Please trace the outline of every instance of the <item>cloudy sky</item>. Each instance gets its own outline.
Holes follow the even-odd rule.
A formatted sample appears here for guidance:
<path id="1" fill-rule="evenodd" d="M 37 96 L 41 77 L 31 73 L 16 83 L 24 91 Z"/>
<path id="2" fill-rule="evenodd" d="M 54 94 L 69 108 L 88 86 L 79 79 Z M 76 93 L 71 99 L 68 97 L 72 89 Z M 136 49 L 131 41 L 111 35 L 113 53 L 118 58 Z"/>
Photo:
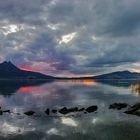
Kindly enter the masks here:
<path id="1" fill-rule="evenodd" d="M 76 75 L 95 75 L 120 70 L 140 71 L 140 5 L 140 0 L 0 0 L 0 62 L 6 60 L 10 60 L 19 67 L 41 72 L 47 74 L 62 76 L 63 75 L 69 76 Z"/>

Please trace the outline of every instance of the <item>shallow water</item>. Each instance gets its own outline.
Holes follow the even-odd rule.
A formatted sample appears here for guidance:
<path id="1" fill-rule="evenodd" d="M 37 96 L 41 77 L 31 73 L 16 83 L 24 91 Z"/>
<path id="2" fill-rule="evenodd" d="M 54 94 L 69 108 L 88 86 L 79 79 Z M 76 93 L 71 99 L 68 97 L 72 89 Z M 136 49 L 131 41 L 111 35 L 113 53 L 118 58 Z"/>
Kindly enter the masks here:
<path id="1" fill-rule="evenodd" d="M 136 140 L 140 139 L 140 117 L 125 114 L 122 112 L 126 109 L 120 111 L 114 110 L 109 110 L 108 108 L 111 103 L 118 102 L 125 102 L 131 105 L 140 101 L 140 86 L 139 82 L 135 81 L 108 81 L 96 82 L 92 80 L 66 80 L 62 81 L 51 81 L 46 83 L 40 82 L 42 83 L 36 82 L 31 85 L 30 81 L 20 84 L 13 84 L 7 81 L 4 85 L 1 80 L 0 87 L 0 106 L 4 109 L 9 109 L 14 113 L 10 114 L 6 113 L 0 116 L 0 139 L 27 140 L 68 140 L 112 140 Z M 90 114 L 84 114 L 84 112 L 68 116 L 64 116 L 60 114 L 56 115 L 52 114 L 48 117 L 44 112 L 48 107 L 51 109 L 58 109 L 65 106 L 68 107 L 87 107 L 91 105 L 98 105 L 98 111 Z M 36 112 L 36 115 L 30 116 L 24 115 L 24 111 L 32 110 Z M 19 115 L 15 113 L 21 113 Z"/>

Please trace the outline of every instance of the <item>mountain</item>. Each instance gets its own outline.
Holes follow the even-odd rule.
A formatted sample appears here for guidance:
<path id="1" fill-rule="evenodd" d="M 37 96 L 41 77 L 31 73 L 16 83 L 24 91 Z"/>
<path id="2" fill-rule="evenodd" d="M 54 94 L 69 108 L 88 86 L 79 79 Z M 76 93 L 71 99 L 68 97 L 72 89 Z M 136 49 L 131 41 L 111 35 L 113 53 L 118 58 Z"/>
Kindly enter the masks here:
<path id="1" fill-rule="evenodd" d="M 108 79 L 106 80 L 121 79 L 140 79 L 140 73 L 133 72 L 127 71 L 122 71 L 114 72 L 106 74 L 96 76 L 92 77 L 83 77 L 77 78 L 73 77 L 73 78 L 60 77 L 60 78 L 47 75 L 37 72 L 22 70 L 14 65 L 12 62 L 8 61 L 9 62 L 5 61 L 4 62 L 0 64 L 0 79 L 13 79 L 11 80 L 16 79 L 46 79 L 44 80 L 61 79 L 59 80 L 64 79 L 69 80 L 73 79 L 77 80 L 75 79 L 90 79 L 101 80 Z"/>
<path id="2" fill-rule="evenodd" d="M 112 79 L 110 80 L 117 79 L 140 79 L 140 73 L 133 72 L 127 71 L 117 71 L 119 72 L 114 72 L 106 74 L 95 76 L 94 75 L 93 79 Z"/>
<path id="3" fill-rule="evenodd" d="M 48 75 L 46 75 L 36 72 L 22 70 L 17 67 L 12 63 L 9 61 L 10 62 L 5 61 L 4 62 L 0 64 L 0 79 L 52 79 L 56 78 Z"/>

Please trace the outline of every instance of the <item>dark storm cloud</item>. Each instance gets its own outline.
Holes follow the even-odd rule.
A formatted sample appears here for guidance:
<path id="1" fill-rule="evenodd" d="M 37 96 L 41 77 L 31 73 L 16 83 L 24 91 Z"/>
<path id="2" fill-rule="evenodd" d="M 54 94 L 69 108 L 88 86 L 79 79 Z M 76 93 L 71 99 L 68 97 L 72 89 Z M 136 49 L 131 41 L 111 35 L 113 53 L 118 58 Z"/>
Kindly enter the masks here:
<path id="1" fill-rule="evenodd" d="M 48 0 L 7 0 L 3 1 L 0 1 L 0 60 L 9 59 L 15 62 L 19 66 L 29 66 L 33 69 L 40 67 L 40 71 L 45 73 L 49 72 L 52 74 L 84 74 L 101 73 L 109 71 L 113 71 L 119 69 L 129 69 L 134 68 L 133 64 L 137 64 L 140 60 L 140 55 L 139 57 L 140 49 L 139 45 L 140 43 L 140 1 L 136 0 L 118 0 L 116 1 L 110 0 Z"/>
<path id="2" fill-rule="evenodd" d="M 43 9 L 43 5 L 48 3 L 51 0 L 23 0 L 25 1 L 19 0 L 6 0 L 4 1 L 0 1 L 0 17 L 1 19 L 10 20 L 14 22 L 14 21 L 17 22 L 28 22 L 34 24 L 38 23 L 37 22 L 41 23 L 43 21 L 38 17 L 41 16 L 42 11 Z"/>
<path id="3" fill-rule="evenodd" d="M 29 52 L 30 52 L 33 54 L 29 56 L 32 61 L 40 62 L 44 62 L 48 63 L 53 67 L 54 67 L 59 70 L 65 70 L 69 69 L 67 68 L 70 64 L 74 64 L 74 62 L 75 62 L 73 58 L 71 58 L 67 52 L 62 52 L 62 51 L 57 49 L 57 44 L 52 35 L 46 33 L 42 33 L 42 34 L 38 36 L 40 37 L 36 39 L 33 43 L 28 46 Z"/>
<path id="4" fill-rule="evenodd" d="M 106 53 L 101 57 L 94 60 L 94 62 L 90 63 L 89 66 L 91 66 L 91 67 L 93 66 L 95 67 L 100 66 L 98 67 L 105 66 L 114 66 L 123 64 L 127 63 L 131 63 L 136 62 L 139 60 L 140 60 L 140 54 L 139 56 L 140 48 L 140 47 L 129 46 L 131 45 L 129 44 L 121 44 L 121 46 L 119 46 L 116 48 Z"/>
<path id="5" fill-rule="evenodd" d="M 133 2 L 130 0 L 126 0 L 120 1 L 122 0 L 115 1 L 109 0 L 111 1 L 104 0 L 106 1 L 98 1 L 96 4 L 97 7 L 95 9 L 97 16 L 98 21 L 96 22 L 98 23 L 95 30 L 96 30 L 97 34 L 104 35 L 104 34 L 112 36 L 125 36 L 132 35 L 130 34 L 137 32 L 135 31 L 139 28 L 140 18 L 140 14 L 139 9 L 140 1 L 136 0 L 133 1 Z M 100 20 L 99 18 L 100 16 Z"/>

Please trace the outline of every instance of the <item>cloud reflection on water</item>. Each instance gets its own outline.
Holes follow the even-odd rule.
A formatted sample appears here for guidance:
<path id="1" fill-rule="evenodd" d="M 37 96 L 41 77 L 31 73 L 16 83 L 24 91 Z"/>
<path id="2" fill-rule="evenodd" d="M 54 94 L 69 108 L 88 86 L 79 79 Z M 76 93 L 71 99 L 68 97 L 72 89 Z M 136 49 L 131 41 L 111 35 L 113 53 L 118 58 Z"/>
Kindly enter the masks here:
<path id="1" fill-rule="evenodd" d="M 36 133 L 39 138 L 38 139 L 45 138 L 52 139 L 58 137 L 64 138 L 68 137 L 73 138 L 77 134 L 82 136 L 92 134 L 94 138 L 96 133 L 100 133 L 100 127 L 104 128 L 104 125 L 109 126 L 105 128 L 105 129 L 113 127 L 113 123 L 118 123 L 119 121 L 128 122 L 134 121 L 133 119 L 128 116 L 125 116 L 116 112 L 112 112 L 108 111 L 108 104 L 115 102 L 122 102 L 133 103 L 139 101 L 139 98 L 133 95 L 131 90 L 129 86 L 122 87 L 107 84 L 98 83 L 94 81 L 88 80 L 80 80 L 76 81 L 74 80 L 66 81 L 58 81 L 47 83 L 42 85 L 34 86 L 24 86 L 20 88 L 15 93 L 10 95 L 11 96 L 6 96 L 0 95 L 0 103 L 3 109 L 10 109 L 14 112 L 18 112 L 22 114 L 20 117 L 14 114 L 10 115 L 6 114 L 0 117 L 0 136 L 5 136 L 6 138 L 11 134 L 12 136 L 21 135 L 27 136 L 31 138 Z M 71 107 L 75 106 L 84 107 L 90 106 L 91 105 L 98 105 L 99 109 L 97 114 L 81 114 L 81 117 L 47 117 L 44 112 L 47 107 L 51 108 L 58 108 L 66 106 Z M 23 112 L 29 110 L 33 110 L 37 112 L 37 114 L 42 115 L 39 117 L 29 117 L 24 115 Z M 138 121 L 138 125 L 140 123 L 136 117 L 135 121 Z M 20 90 L 23 88 L 28 89 L 26 90 Z M 117 127 L 120 129 L 122 127 Z"/>

